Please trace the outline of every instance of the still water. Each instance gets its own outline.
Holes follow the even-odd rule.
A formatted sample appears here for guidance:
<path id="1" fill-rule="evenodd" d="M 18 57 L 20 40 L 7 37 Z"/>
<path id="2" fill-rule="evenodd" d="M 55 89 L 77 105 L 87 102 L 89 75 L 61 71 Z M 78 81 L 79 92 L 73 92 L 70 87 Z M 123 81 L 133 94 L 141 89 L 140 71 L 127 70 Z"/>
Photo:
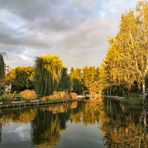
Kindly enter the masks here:
<path id="1" fill-rule="evenodd" d="M 141 109 L 129 109 L 119 104 L 113 103 L 109 105 L 103 102 L 99 101 L 92 101 L 90 102 L 80 102 L 82 103 L 75 102 L 58 105 L 52 105 L 44 107 L 34 108 L 29 108 L 5 110 L 0 110 L 0 148 L 52 148 L 56 147 L 59 148 L 117 148 L 148 148 L 148 138 L 146 121 L 145 110 Z"/>

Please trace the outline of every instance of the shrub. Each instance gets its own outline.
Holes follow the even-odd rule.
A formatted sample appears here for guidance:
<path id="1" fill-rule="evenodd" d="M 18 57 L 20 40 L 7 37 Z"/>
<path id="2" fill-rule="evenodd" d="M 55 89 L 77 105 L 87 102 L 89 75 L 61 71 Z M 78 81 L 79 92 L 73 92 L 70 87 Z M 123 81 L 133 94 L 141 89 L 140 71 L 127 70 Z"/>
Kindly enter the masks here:
<path id="1" fill-rule="evenodd" d="M 73 99 L 77 99 L 77 93 L 70 93 L 70 98 Z"/>
<path id="2" fill-rule="evenodd" d="M 0 101 L 10 103 L 15 100 L 16 94 L 17 93 L 7 94 L 6 93 L 0 96 Z"/>
<path id="3" fill-rule="evenodd" d="M 4 92 L 4 86 L 0 84 L 0 94 L 1 96 Z"/>
<path id="4" fill-rule="evenodd" d="M 76 99 L 77 98 L 77 94 L 75 93 L 67 93 L 63 91 L 54 91 L 52 95 L 48 96 L 42 98 L 42 100 L 63 100 Z"/>
<path id="5" fill-rule="evenodd" d="M 25 90 L 20 93 L 20 94 L 24 100 L 28 101 L 31 100 L 37 99 L 37 96 L 34 90 Z"/>

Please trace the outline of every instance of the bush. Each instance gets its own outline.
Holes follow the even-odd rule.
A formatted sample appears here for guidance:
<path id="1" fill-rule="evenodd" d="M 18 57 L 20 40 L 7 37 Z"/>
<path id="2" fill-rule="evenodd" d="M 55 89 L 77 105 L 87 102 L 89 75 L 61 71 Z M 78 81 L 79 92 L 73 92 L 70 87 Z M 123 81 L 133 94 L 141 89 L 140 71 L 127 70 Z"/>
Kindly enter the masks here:
<path id="1" fill-rule="evenodd" d="M 0 95 L 2 95 L 4 93 L 5 89 L 5 84 L 4 80 L 0 80 Z"/>
<path id="2" fill-rule="evenodd" d="M 71 93 L 70 92 L 70 97 L 73 99 L 77 99 L 77 93 L 73 93 L 75 92 Z"/>
<path id="3" fill-rule="evenodd" d="M 22 96 L 23 100 L 27 100 L 26 101 L 37 99 L 37 96 L 34 90 L 25 90 L 21 92 L 20 95 Z"/>
<path id="4" fill-rule="evenodd" d="M 0 84 L 0 94 L 1 96 L 4 92 L 4 86 Z"/>
<path id="5" fill-rule="evenodd" d="M 6 94 L 4 94 L 0 96 L 0 100 L 1 102 L 5 102 L 10 103 L 15 100 L 16 96 L 16 93 L 8 94 L 4 93 Z"/>
<path id="6" fill-rule="evenodd" d="M 77 98 L 77 94 L 75 93 L 67 93 L 63 91 L 54 91 L 52 95 L 48 96 L 42 98 L 42 100 L 63 100 L 76 99 Z"/>

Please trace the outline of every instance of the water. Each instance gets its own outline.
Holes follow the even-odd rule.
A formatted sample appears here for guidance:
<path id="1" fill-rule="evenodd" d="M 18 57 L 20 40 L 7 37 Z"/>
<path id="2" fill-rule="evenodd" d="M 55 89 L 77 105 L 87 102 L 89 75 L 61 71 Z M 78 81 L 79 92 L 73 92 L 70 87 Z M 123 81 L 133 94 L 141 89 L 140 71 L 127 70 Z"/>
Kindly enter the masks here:
<path id="1" fill-rule="evenodd" d="M 100 101 L 95 101 L 91 102 L 83 102 L 79 103 L 75 102 L 58 105 L 52 105 L 44 107 L 36 108 L 29 108 L 5 110 L 1 110 L 0 119 L 0 148 L 39 148 L 55 148 L 53 147 L 62 148 L 105 148 L 103 147 L 112 148 L 124 148 L 128 147 L 139 148 L 148 147 L 148 134 L 146 118 L 146 113 L 145 109 L 129 109 L 124 106 L 119 104 L 113 103 L 109 105 Z"/>

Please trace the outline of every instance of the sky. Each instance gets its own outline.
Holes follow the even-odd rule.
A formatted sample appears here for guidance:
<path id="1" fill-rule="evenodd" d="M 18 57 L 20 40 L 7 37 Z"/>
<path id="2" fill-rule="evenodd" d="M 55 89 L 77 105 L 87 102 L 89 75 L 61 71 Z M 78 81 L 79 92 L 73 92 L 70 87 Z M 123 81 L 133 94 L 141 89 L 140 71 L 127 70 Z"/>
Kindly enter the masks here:
<path id="1" fill-rule="evenodd" d="M 108 45 L 107 40 L 112 37 L 118 32 L 121 16 L 124 13 L 128 10 L 136 6 L 137 0 L 0 0 L 0 52 L 4 52 L 8 55 L 4 57 L 6 64 L 12 67 L 19 66 L 23 66 L 34 65 L 35 59 L 40 56 L 48 54 L 58 54 L 64 63 L 68 68 L 73 67 L 82 67 L 86 65 L 91 66 L 99 66 L 104 58 L 106 54 L 108 49 Z"/>

